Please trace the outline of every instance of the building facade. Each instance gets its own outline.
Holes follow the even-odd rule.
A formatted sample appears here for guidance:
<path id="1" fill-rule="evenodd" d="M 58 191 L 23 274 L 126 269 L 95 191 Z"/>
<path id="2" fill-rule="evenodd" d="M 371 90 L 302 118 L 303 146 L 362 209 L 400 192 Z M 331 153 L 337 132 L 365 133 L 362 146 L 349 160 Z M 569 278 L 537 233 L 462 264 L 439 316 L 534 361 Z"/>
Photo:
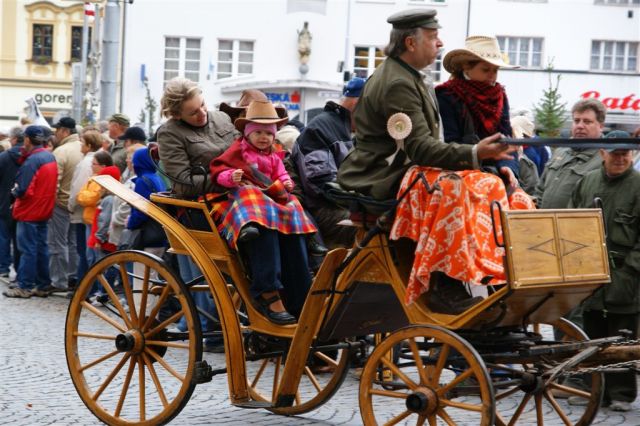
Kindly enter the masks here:
<path id="1" fill-rule="evenodd" d="M 382 49 L 387 42 L 390 28 L 385 19 L 394 12 L 409 8 L 432 8 L 438 11 L 445 54 L 448 50 L 463 47 L 467 35 L 496 35 L 510 62 L 521 66 L 515 70 L 501 70 L 497 79 L 506 86 L 512 110 L 532 110 L 546 88 L 560 76 L 559 90 L 568 107 L 582 97 L 599 97 L 609 108 L 608 127 L 632 129 L 640 125 L 640 0 L 179 0 L 136 0 L 131 4 L 122 1 L 121 58 L 118 86 L 118 109 L 137 120 L 150 98 L 159 103 L 165 82 L 174 76 L 184 76 L 200 83 L 209 106 L 236 101 L 243 89 L 256 88 L 265 91 L 272 100 L 287 107 L 291 117 L 322 106 L 326 101 L 339 99 L 346 72 L 367 78 L 384 59 Z M 0 119 L 17 116 L 25 96 L 34 96 L 46 115 L 70 106 L 71 85 L 70 70 L 78 26 L 82 25 L 82 2 L 53 1 L 2 0 L 1 4 L 2 40 L 0 44 L 0 95 L 3 99 Z M 437 61 L 430 73 L 436 85 L 449 77 Z M 160 118 L 157 110 L 154 122 Z"/>
<path id="2" fill-rule="evenodd" d="M 50 120 L 58 113 L 65 113 L 72 108 L 72 64 L 81 60 L 82 27 L 84 14 L 82 2 L 48 1 L 1 0 L 0 7 L 1 36 L 0 42 L 0 125 L 15 125 L 20 117 L 24 115 L 25 102 L 26 98 L 34 98 L 44 116 Z"/>

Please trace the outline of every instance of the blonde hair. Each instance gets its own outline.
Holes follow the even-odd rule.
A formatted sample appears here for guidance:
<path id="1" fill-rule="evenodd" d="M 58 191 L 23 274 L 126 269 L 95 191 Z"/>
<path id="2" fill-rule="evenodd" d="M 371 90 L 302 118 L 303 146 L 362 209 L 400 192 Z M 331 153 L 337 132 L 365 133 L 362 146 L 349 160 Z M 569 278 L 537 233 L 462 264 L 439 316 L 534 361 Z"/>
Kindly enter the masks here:
<path id="1" fill-rule="evenodd" d="M 161 99 L 161 112 L 164 117 L 171 118 L 175 116 L 179 116 L 181 113 L 183 103 L 202 93 L 202 91 L 196 83 L 188 79 L 180 77 L 176 77 L 167 82 L 164 93 Z"/>

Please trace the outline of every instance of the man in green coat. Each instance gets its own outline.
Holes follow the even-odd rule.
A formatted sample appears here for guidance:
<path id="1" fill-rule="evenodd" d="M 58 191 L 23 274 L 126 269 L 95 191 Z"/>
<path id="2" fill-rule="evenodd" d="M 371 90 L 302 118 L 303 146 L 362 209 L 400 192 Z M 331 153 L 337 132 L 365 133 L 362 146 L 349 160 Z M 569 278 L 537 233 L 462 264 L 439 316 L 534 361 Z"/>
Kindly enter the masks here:
<path id="1" fill-rule="evenodd" d="M 602 150 L 598 151 L 603 162 L 600 168 L 587 174 L 582 178 L 573 192 L 569 206 L 577 208 L 593 207 L 593 200 L 597 197 L 602 200 L 602 209 L 607 231 L 606 245 L 609 252 L 611 275 L 611 283 L 602 287 L 583 303 L 583 313 L 584 329 L 590 338 L 597 338 L 618 335 L 620 330 L 625 329 L 631 332 L 634 339 L 638 337 L 638 324 L 640 305 L 640 173 L 633 168 L 633 152 L 629 150 Z M 635 372 L 605 373 L 604 405 L 615 411 L 629 411 L 637 395 Z"/>
<path id="2" fill-rule="evenodd" d="M 435 10 L 414 9 L 396 13 L 386 20 L 393 26 L 385 53 L 388 57 L 368 79 L 355 110 L 356 143 L 354 148 L 341 165 L 338 174 L 338 183 L 343 187 L 380 200 L 394 199 L 403 176 L 408 168 L 413 165 L 436 167 L 453 170 L 460 170 L 478 168 L 481 160 L 488 159 L 511 159 L 508 147 L 497 142 L 499 134 L 492 135 L 475 145 L 464 145 L 456 143 L 444 143 L 440 137 L 439 112 L 433 88 L 425 82 L 422 70 L 434 62 L 443 45 L 438 36 L 438 23 Z M 404 141 L 404 148 L 397 151 L 396 143 L 387 132 L 387 120 L 398 111 L 407 114 L 411 120 L 412 130 Z"/>

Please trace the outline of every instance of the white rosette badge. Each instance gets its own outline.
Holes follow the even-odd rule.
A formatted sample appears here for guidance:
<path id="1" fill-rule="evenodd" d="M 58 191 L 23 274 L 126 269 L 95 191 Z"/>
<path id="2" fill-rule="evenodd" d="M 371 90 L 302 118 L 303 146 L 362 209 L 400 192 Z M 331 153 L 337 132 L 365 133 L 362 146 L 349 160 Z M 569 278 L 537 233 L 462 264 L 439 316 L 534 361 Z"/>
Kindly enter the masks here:
<path id="1" fill-rule="evenodd" d="M 406 113 L 399 112 L 392 115 L 387 122 L 387 132 L 395 141 L 397 149 L 393 154 L 386 158 L 387 163 L 391 165 L 400 150 L 404 150 L 404 140 L 411 133 L 412 127 L 412 123 L 410 118 Z M 409 163 L 410 160 L 407 155 L 405 159 L 405 164 Z"/>

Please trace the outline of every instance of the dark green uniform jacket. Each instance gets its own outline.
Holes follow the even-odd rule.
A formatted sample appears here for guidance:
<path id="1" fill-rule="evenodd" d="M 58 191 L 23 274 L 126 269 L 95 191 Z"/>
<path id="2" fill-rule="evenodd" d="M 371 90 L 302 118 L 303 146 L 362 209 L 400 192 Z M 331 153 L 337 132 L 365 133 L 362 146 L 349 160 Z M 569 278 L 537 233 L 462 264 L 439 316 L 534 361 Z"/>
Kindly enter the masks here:
<path id="1" fill-rule="evenodd" d="M 600 167 L 602 160 L 597 150 L 576 150 L 569 148 L 558 148 L 547 164 L 534 193 L 538 201 L 538 208 L 547 209 L 552 209 L 565 208 L 570 201 L 571 195 L 579 180 L 588 173 L 597 169 Z"/>
<path id="2" fill-rule="evenodd" d="M 356 138 L 355 146 L 343 162 L 338 173 L 338 183 L 343 187 L 382 200 L 395 198 L 403 175 L 411 165 L 429 166 L 457 170 L 473 168 L 472 146 L 441 142 L 439 135 L 439 115 L 433 91 L 427 88 L 420 73 L 399 59 L 395 58 L 387 58 L 368 80 L 355 110 Z M 399 152 L 394 157 L 397 147 L 395 142 L 387 132 L 387 121 L 392 114 L 402 112 L 410 117 L 412 124 L 412 131 L 404 141 L 404 150 Z"/>
<path id="3" fill-rule="evenodd" d="M 607 232 L 606 246 L 609 252 L 611 275 L 611 284 L 606 285 L 584 302 L 584 310 L 598 310 L 621 314 L 632 314 L 640 311 L 639 289 L 640 283 L 640 173 L 631 167 L 622 175 L 612 178 L 605 175 L 604 166 L 599 169 L 588 173 L 578 184 L 573 194 L 569 207 L 584 208 L 592 207 L 594 197 L 602 198 L 604 219 Z"/>

